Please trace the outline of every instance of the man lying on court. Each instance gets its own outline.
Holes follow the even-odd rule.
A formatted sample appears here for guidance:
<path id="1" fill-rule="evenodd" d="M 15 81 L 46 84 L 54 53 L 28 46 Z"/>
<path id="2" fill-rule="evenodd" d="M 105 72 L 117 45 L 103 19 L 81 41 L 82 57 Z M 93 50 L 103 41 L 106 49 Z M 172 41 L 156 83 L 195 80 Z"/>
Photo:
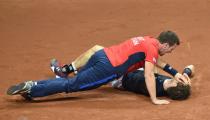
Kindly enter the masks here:
<path id="1" fill-rule="evenodd" d="M 177 81 L 170 77 L 156 73 L 155 72 L 156 88 L 156 95 L 160 97 L 161 96 L 167 96 L 172 99 L 175 100 L 183 100 L 187 99 L 190 96 L 191 92 L 191 84 L 185 85 Z M 142 94 L 148 96 L 149 96 L 149 94 L 146 86 L 144 74 L 144 69 L 142 68 L 132 72 L 131 72 L 119 79 L 112 81 L 111 84 L 112 87 L 121 90 L 130 91 L 138 94 Z M 194 73 L 194 66 L 192 65 L 188 65 L 190 66 L 185 67 L 183 71 L 183 73 L 187 78 L 191 83 L 191 80 L 187 77 L 193 77 Z"/>

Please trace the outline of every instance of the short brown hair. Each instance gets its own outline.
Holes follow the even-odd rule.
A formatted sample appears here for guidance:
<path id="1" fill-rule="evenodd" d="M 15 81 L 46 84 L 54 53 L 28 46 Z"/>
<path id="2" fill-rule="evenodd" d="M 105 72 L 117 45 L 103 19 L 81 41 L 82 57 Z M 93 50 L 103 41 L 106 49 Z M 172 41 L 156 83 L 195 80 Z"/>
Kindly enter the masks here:
<path id="1" fill-rule="evenodd" d="M 191 87 L 189 85 L 185 85 L 179 82 L 176 87 L 171 87 L 166 90 L 167 93 L 170 98 L 174 100 L 184 100 L 188 98 L 190 96 L 191 92 Z"/>
<path id="2" fill-rule="evenodd" d="M 168 30 L 169 31 L 165 31 L 161 32 L 157 39 L 158 39 L 160 43 L 168 43 L 170 47 L 171 46 L 172 46 L 176 44 L 179 45 L 180 43 L 180 42 L 179 38 L 176 33 Z"/>

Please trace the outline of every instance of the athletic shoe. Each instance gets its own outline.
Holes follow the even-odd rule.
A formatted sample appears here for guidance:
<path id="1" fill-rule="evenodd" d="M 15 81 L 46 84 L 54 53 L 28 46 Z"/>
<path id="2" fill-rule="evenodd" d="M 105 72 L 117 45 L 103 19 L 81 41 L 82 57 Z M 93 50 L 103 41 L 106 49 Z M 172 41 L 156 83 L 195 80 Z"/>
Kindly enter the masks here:
<path id="1" fill-rule="evenodd" d="M 32 81 L 26 81 L 28 82 L 24 82 L 17 85 L 12 86 L 7 90 L 7 94 L 10 95 L 15 95 L 19 94 L 24 95 L 22 94 L 30 93 L 30 91 L 32 87 L 33 85 L 34 87 L 34 82 Z"/>
<path id="2" fill-rule="evenodd" d="M 51 70 L 53 71 L 56 76 L 56 78 L 65 78 L 69 75 L 67 74 L 62 71 L 62 67 L 56 59 L 52 59 L 50 63 Z"/>
<path id="3" fill-rule="evenodd" d="M 189 77 L 193 77 L 195 73 L 195 70 L 194 65 L 189 65 L 185 67 L 183 71 L 183 73 L 186 73 Z"/>
<path id="4" fill-rule="evenodd" d="M 112 87 L 116 89 L 123 89 L 122 82 L 122 80 L 115 80 L 111 82 L 110 81 L 111 87 Z"/>
<path id="5" fill-rule="evenodd" d="M 31 95 L 28 93 L 24 93 L 20 95 L 26 100 L 31 101 L 32 99 Z"/>

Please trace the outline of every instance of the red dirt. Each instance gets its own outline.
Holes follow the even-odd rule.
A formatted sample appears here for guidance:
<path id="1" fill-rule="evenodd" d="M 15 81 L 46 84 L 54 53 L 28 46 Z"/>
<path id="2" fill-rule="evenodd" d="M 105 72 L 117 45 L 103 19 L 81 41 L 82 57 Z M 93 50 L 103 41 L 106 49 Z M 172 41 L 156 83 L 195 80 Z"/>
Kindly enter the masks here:
<path id="1" fill-rule="evenodd" d="M 0 0 L 0 7 L 0 73 L 1 77 L 0 92 L 0 120 L 7 120 L 13 119 L 18 120 L 31 120 L 46 119 L 55 120 L 59 119 L 88 120 L 94 119 L 95 120 L 137 120 L 152 120 L 174 119 L 187 120 L 205 120 L 209 119 L 210 102 L 209 101 L 210 82 L 209 80 L 210 74 L 208 61 L 210 61 L 209 52 L 210 37 L 208 36 L 210 32 L 210 9 L 210 0 L 163 0 L 159 1 L 149 0 L 122 0 L 119 2 L 111 0 L 17 0 Z M 49 68 L 49 62 L 51 58 L 56 58 L 60 60 L 64 63 L 72 61 L 77 56 L 92 46 L 96 44 L 107 46 L 118 43 L 128 38 L 140 35 L 151 35 L 156 36 L 162 31 L 168 29 L 173 30 L 177 32 L 182 40 L 181 45 L 170 55 L 163 58 L 179 70 L 181 70 L 185 65 L 194 64 L 197 69 L 197 72 L 193 81 L 193 90 L 192 95 L 187 101 L 173 101 L 168 105 L 157 106 L 152 104 L 148 97 L 131 93 L 114 90 L 106 86 L 95 90 L 70 94 L 59 94 L 47 97 L 32 103 L 26 102 L 17 96 L 7 96 L 5 93 L 9 86 L 26 80 L 35 80 L 46 79 L 53 76 Z"/>

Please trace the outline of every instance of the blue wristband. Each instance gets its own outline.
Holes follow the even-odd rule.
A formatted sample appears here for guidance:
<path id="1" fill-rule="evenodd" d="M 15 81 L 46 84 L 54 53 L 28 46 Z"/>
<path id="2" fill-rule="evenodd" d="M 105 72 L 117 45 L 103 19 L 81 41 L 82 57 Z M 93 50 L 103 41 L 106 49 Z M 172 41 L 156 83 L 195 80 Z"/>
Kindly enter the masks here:
<path id="1" fill-rule="evenodd" d="M 167 63 L 163 69 L 165 71 L 173 76 L 174 76 L 179 72 L 173 68 L 168 64 Z"/>

